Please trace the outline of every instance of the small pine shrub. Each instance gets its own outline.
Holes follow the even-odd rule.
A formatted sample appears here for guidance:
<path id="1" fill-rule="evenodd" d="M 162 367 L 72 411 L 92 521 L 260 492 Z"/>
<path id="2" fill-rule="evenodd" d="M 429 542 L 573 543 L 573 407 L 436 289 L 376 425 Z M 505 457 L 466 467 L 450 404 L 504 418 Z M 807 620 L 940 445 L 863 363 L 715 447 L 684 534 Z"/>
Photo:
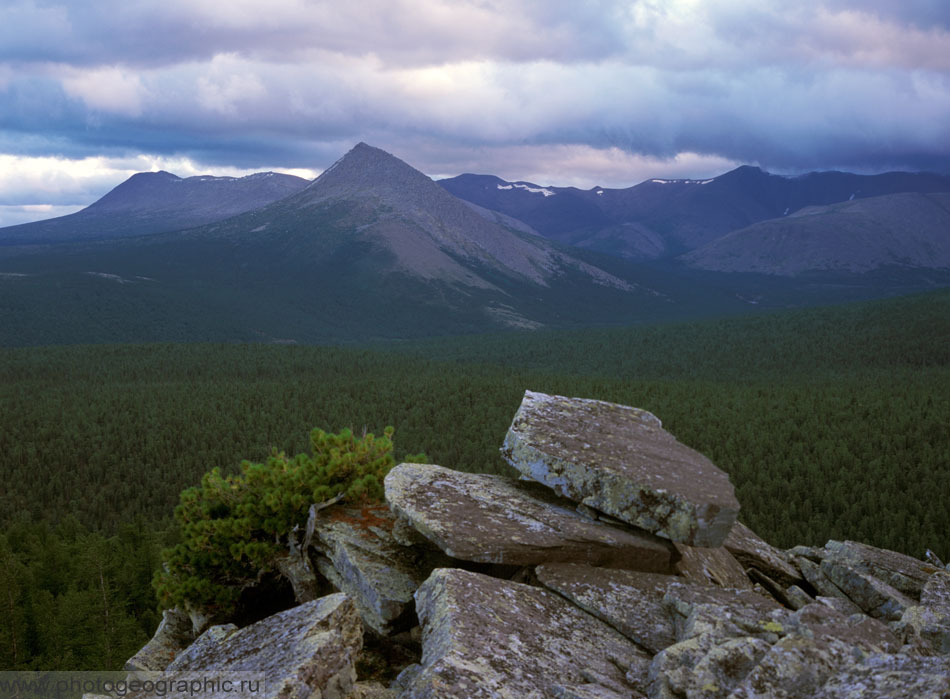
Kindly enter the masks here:
<path id="1" fill-rule="evenodd" d="M 382 438 L 371 433 L 357 439 L 348 428 L 334 435 L 315 428 L 310 435 L 313 455 L 299 454 L 292 458 L 275 449 L 264 463 L 242 462 L 239 474 L 223 476 L 217 467 L 205 474 L 199 487 L 185 489 L 174 514 L 181 533 L 180 543 L 162 552 L 163 565 L 152 580 L 160 602 L 165 608 L 190 606 L 223 615 L 232 611 L 243 589 L 274 569 L 276 558 L 287 551 L 288 534 L 297 526 L 305 527 L 311 504 L 324 502 L 340 495 L 348 502 L 377 501 L 383 500 L 383 478 L 394 465 L 392 436 L 395 429 L 386 426 Z M 425 461 L 425 455 L 408 456 L 406 461 Z"/>

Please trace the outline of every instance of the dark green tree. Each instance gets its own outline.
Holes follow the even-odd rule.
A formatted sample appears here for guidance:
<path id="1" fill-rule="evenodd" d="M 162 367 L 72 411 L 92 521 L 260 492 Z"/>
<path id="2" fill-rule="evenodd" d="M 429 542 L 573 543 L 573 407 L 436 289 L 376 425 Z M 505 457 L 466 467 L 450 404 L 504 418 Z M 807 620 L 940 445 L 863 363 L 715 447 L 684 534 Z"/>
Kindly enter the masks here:
<path id="1" fill-rule="evenodd" d="M 163 552 L 163 568 L 155 575 L 154 583 L 160 602 L 166 606 L 199 607 L 214 614 L 226 614 L 232 610 L 242 590 L 259 579 L 262 574 L 276 570 L 277 558 L 287 552 L 286 542 L 294 527 L 305 527 L 311 505 L 338 500 L 353 502 L 382 500 L 383 479 L 394 464 L 392 436 L 395 429 L 387 426 L 381 438 L 370 433 L 358 438 L 348 428 L 334 435 L 315 428 L 310 434 L 313 455 L 299 454 L 292 458 L 275 449 L 264 463 L 242 462 L 239 474 L 223 475 L 218 467 L 203 476 L 200 486 L 183 490 L 175 515 L 181 534 L 181 543 Z M 406 460 L 423 460 L 425 455 L 416 455 Z"/>

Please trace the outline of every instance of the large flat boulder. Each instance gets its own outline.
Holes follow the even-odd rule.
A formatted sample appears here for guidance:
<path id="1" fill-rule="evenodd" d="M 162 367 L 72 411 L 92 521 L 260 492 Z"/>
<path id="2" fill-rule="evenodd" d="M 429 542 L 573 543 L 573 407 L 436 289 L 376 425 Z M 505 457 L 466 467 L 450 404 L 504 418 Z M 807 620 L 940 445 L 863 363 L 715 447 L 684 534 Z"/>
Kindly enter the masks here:
<path id="1" fill-rule="evenodd" d="M 615 630 L 550 591 L 457 569 L 437 569 L 416 593 L 417 610 L 423 627 L 423 653 L 421 666 L 402 679 L 403 697 L 484 697 L 637 696 L 645 681 L 650 657 Z"/>
<path id="2" fill-rule="evenodd" d="M 197 674 L 204 680 L 219 680 L 220 692 L 203 691 L 201 696 L 218 697 L 234 697 L 233 693 L 224 691 L 223 682 L 250 675 L 263 680 L 263 690 L 253 693 L 254 697 L 346 697 L 356 679 L 355 662 L 362 647 L 362 624 L 356 607 L 345 594 L 337 593 L 290 609 L 237 631 L 232 627 L 216 634 L 214 626 L 205 633 L 214 636 L 204 641 L 200 638 L 166 668 L 170 678 Z"/>
<path id="3" fill-rule="evenodd" d="M 740 507 L 728 476 L 703 455 L 681 443 L 663 429 L 659 419 L 647 411 L 597 400 L 564 397 L 527 391 L 504 441 L 501 454 L 526 477 L 541 482 L 564 496 L 661 536 L 690 546 L 721 547 L 735 521 Z"/>
<path id="4" fill-rule="evenodd" d="M 578 562 L 654 572 L 668 572 L 671 554 L 669 544 L 649 533 L 605 524 L 581 515 L 541 485 L 493 475 L 464 473 L 429 464 L 400 464 L 389 472 L 385 479 L 385 498 L 396 515 L 406 520 L 420 533 L 453 558 L 469 561 L 522 565 L 530 565 L 551 562 Z"/>

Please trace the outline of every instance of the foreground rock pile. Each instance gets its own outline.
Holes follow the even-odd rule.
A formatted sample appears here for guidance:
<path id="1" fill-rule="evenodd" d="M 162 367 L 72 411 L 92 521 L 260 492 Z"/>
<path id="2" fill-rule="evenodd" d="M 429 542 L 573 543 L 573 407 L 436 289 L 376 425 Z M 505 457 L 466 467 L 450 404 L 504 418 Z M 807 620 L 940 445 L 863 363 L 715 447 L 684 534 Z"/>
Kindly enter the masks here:
<path id="1" fill-rule="evenodd" d="M 327 507 L 317 524 L 308 554 L 328 594 L 241 628 L 229 624 L 195 629 L 188 615 L 169 609 L 153 641 L 128 662 L 128 670 L 212 671 L 262 670 L 267 676 L 267 691 L 253 696 L 374 697 L 841 697 L 950 697 L 950 569 L 859 543 L 830 541 L 822 548 L 775 549 L 735 519 L 740 509 L 727 476 L 702 455 L 677 442 L 649 412 L 602 402 L 527 392 L 505 440 L 502 454 L 527 480 L 462 473 L 435 465 L 400 464 L 385 480 L 387 506 L 357 510 Z"/>

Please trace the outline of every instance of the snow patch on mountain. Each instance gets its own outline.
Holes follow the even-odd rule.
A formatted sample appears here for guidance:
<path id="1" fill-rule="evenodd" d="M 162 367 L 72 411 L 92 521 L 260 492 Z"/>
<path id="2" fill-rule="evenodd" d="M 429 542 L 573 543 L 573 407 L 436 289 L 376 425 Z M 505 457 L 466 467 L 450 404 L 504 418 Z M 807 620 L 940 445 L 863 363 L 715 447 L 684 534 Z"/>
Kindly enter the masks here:
<path id="1" fill-rule="evenodd" d="M 504 185 L 498 184 L 497 187 L 500 190 L 511 190 L 515 188 L 523 189 L 531 193 L 539 193 L 546 197 L 553 196 L 557 193 L 549 189 L 532 187 L 526 184 L 520 183 L 511 183 L 513 184 Z"/>

